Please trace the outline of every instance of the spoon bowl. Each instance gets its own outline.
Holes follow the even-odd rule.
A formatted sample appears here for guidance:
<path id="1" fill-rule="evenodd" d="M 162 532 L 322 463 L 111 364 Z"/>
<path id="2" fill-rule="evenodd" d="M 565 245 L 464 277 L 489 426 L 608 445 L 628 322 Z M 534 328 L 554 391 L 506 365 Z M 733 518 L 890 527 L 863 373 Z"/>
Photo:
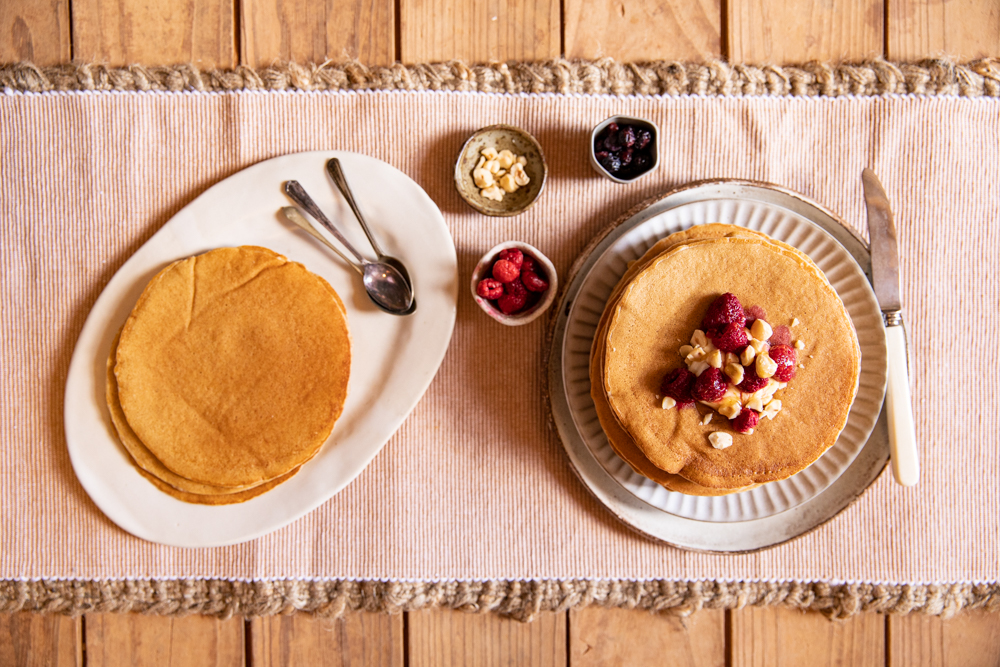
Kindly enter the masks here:
<path id="1" fill-rule="evenodd" d="M 396 315 L 405 315 L 413 312 L 414 304 L 413 292 L 409 279 L 392 264 L 381 261 L 373 262 L 364 258 L 332 223 L 298 182 L 290 179 L 285 185 L 285 193 L 336 237 L 358 262 L 348 262 L 361 273 L 365 289 L 372 301 L 385 312 Z"/>

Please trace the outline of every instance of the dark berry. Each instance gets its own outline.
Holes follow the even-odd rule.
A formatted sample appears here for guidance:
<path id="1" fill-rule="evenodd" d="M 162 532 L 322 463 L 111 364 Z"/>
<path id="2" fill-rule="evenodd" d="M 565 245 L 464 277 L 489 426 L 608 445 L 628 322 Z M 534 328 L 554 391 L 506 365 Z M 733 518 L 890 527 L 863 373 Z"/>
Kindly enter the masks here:
<path id="1" fill-rule="evenodd" d="M 738 298 L 733 293 L 724 293 L 711 303 L 702 321 L 703 330 L 721 328 L 733 322 L 742 328 L 746 320 L 743 307 Z"/>
<path id="2" fill-rule="evenodd" d="M 492 300 L 497 299 L 504 293 L 503 284 L 492 278 L 485 278 L 478 283 L 476 292 L 481 297 Z"/>
<path id="3" fill-rule="evenodd" d="M 767 386 L 768 382 L 767 378 L 760 378 L 756 371 L 755 364 L 749 366 L 744 368 L 744 375 L 743 379 L 737 387 L 741 391 L 747 393 L 753 393 Z"/>
<path id="4" fill-rule="evenodd" d="M 796 371 L 797 354 L 795 350 L 789 346 L 784 344 L 772 346 L 768 353 L 771 359 L 776 362 L 777 368 L 773 376 L 778 382 L 787 382 L 794 378 Z"/>
<path id="5" fill-rule="evenodd" d="M 694 400 L 692 394 L 692 390 L 696 378 L 687 368 L 681 367 L 669 372 L 663 379 L 660 386 L 660 393 L 674 399 L 680 407 L 693 404 Z"/>
<path id="6" fill-rule="evenodd" d="M 517 279 L 520 274 L 520 269 L 508 260 L 500 259 L 493 265 L 492 274 L 494 278 L 502 283 L 509 283 Z"/>
<path id="7" fill-rule="evenodd" d="M 622 145 L 626 148 L 632 147 L 636 142 L 635 128 L 627 124 L 626 126 L 622 127 L 619 133 L 619 138 Z"/>
<path id="8" fill-rule="evenodd" d="M 512 263 L 517 269 L 521 270 L 524 257 L 522 251 L 516 248 L 506 248 L 508 249 L 501 250 L 499 254 L 499 259 L 506 260 Z"/>
<path id="9" fill-rule="evenodd" d="M 736 352 L 746 346 L 750 341 L 742 324 L 735 322 L 729 322 L 725 327 L 721 327 L 710 329 L 707 333 L 716 347 L 723 352 Z"/>
<path id="10" fill-rule="evenodd" d="M 619 157 L 612 153 L 605 152 L 597 154 L 597 158 L 600 164 L 611 174 L 615 174 L 619 172 L 621 168 L 621 161 Z"/>
<path id="11" fill-rule="evenodd" d="M 643 129 L 639 129 L 636 133 L 636 142 L 635 147 L 641 150 L 647 147 L 650 142 L 652 137 L 651 133 L 647 130 Z"/>
<path id="12" fill-rule="evenodd" d="M 697 378 L 692 389 L 692 396 L 697 400 L 708 402 L 715 402 L 720 400 L 724 396 L 727 389 L 728 380 L 721 370 L 713 367 L 704 370 Z"/>
<path id="13" fill-rule="evenodd" d="M 634 153 L 633 149 L 629 148 L 622 151 L 620 156 L 621 164 L 623 169 L 628 167 L 632 162 Z"/>
<path id="14" fill-rule="evenodd" d="M 734 429 L 740 433 L 745 434 L 752 434 L 754 429 L 759 424 L 759 413 L 748 408 L 744 408 L 731 423 Z"/>

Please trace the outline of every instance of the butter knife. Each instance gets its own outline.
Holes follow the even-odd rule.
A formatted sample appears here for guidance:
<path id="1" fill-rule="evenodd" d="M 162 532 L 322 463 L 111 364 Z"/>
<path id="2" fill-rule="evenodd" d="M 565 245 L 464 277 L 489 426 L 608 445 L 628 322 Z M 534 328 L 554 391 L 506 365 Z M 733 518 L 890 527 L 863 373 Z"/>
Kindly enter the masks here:
<path id="1" fill-rule="evenodd" d="M 887 196 L 875 173 L 866 167 L 862 174 L 868 216 L 873 286 L 884 319 L 887 354 L 887 373 L 886 404 L 892 469 L 895 480 L 903 486 L 914 486 L 919 480 L 919 466 L 909 384 L 902 303 L 900 295 L 898 251 L 896 230 Z"/>

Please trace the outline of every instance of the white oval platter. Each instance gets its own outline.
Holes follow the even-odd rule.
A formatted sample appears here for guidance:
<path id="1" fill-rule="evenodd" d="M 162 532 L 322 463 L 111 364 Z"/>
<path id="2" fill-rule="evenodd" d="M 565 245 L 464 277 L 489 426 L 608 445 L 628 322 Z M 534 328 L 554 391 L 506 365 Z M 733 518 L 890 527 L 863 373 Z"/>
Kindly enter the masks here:
<path id="1" fill-rule="evenodd" d="M 246 541 L 282 527 L 317 507 L 350 483 L 378 453 L 421 398 L 436 373 L 450 341 L 456 316 L 457 260 L 453 239 L 437 206 L 413 180 L 384 161 L 353 153 L 328 151 L 291 154 L 260 162 L 214 185 L 180 211 L 123 264 L 95 302 L 78 339 L 69 369 L 65 397 L 65 430 L 72 465 L 85 490 L 105 515 L 126 531 L 146 540 L 179 547 L 214 547 Z M 105 402 L 105 366 L 112 341 L 149 279 L 171 261 L 223 246 L 262 245 L 302 264 L 327 280 L 344 300 L 352 339 L 352 365 L 347 402 L 329 440 L 315 457 L 287 482 L 243 504 L 219 506 L 187 504 L 157 490 L 137 472 L 114 433 Z M 297 179 L 363 254 L 370 247 L 352 213 L 325 174 L 326 160 L 339 156 L 360 207 L 385 251 L 407 265 L 415 286 L 416 312 L 403 318 L 383 313 L 368 299 L 357 273 L 329 250 L 285 220 L 279 209 L 291 205 L 281 189 L 286 180 Z"/>

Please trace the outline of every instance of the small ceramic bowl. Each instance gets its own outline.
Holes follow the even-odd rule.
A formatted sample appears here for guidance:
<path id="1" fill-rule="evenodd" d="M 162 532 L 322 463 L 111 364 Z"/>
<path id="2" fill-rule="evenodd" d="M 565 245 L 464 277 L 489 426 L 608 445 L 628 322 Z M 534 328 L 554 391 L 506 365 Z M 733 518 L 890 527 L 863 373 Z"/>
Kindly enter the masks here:
<path id="1" fill-rule="evenodd" d="M 497 245 L 484 254 L 473 271 L 470 287 L 474 300 L 489 316 L 502 324 L 510 326 L 524 325 L 536 319 L 553 304 L 558 288 L 558 280 L 555 268 L 549 259 L 537 249 L 528 244 L 519 242 L 506 242 Z M 478 295 L 476 289 L 480 280 L 492 276 L 492 267 L 500 252 L 509 248 L 518 248 L 524 254 L 531 257 L 545 272 L 549 285 L 548 289 L 542 293 L 541 299 L 529 309 L 515 314 L 505 314 L 489 300 Z"/>
<path id="2" fill-rule="evenodd" d="M 656 169 L 658 165 L 659 153 L 658 149 L 659 139 L 659 130 L 655 123 L 639 118 L 619 115 L 608 118 L 595 126 L 590 136 L 588 152 L 591 165 L 597 173 L 619 184 L 633 183 Z M 630 125 L 650 131 L 652 135 L 650 146 L 650 154 L 651 162 L 647 169 L 627 178 L 612 174 L 599 162 L 596 156 L 595 142 L 599 134 L 612 123 L 620 125 Z"/>
<path id="3" fill-rule="evenodd" d="M 501 124 L 483 128 L 474 133 L 464 144 L 456 161 L 454 177 L 456 187 L 460 195 L 472 208 L 488 216 L 512 216 L 523 212 L 532 206 L 542 192 L 547 174 L 547 166 L 541 147 L 532 135 L 516 127 Z M 515 154 L 526 158 L 525 171 L 529 178 L 529 183 L 512 193 L 505 192 L 501 202 L 483 197 L 473 178 L 473 170 L 478 166 L 482 149 L 493 146 L 498 152 L 507 149 Z"/>

